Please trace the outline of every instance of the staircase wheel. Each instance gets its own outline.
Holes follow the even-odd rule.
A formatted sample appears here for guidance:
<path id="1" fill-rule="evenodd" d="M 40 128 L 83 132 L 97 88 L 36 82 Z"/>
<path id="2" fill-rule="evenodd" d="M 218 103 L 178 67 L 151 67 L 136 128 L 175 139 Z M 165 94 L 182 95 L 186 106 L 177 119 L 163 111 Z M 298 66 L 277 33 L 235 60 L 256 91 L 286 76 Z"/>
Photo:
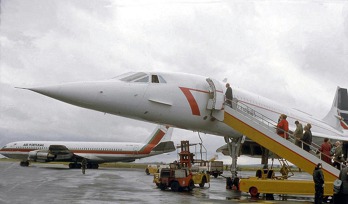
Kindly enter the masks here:
<path id="1" fill-rule="evenodd" d="M 253 196 L 254 198 L 259 196 L 258 189 L 257 188 L 253 186 L 254 187 L 250 187 L 249 190 L 249 192 L 252 198 Z"/>

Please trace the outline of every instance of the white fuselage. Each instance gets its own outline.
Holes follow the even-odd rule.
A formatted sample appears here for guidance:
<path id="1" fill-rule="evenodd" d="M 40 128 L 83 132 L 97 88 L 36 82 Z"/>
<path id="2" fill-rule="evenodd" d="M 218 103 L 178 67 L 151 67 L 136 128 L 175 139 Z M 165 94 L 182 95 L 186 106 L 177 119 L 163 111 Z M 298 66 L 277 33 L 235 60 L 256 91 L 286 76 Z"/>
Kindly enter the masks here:
<path id="1" fill-rule="evenodd" d="M 152 149 L 146 149 L 146 144 L 138 143 L 107 142 L 73 142 L 51 141 L 22 141 L 18 142 L 14 142 L 10 143 L 3 147 L 0 151 L 1 154 L 9 158 L 22 160 L 23 161 L 27 160 L 29 152 L 34 151 L 39 151 L 48 152 L 51 145 L 62 145 L 68 148 L 70 152 L 76 155 L 87 159 L 91 162 L 100 163 L 108 162 L 131 161 L 137 159 L 155 155 L 163 152 L 159 153 L 148 151 Z M 59 158 L 54 161 L 71 161 L 71 156 L 58 155 Z"/>
<path id="2" fill-rule="evenodd" d="M 214 120 L 211 116 L 213 112 L 221 112 L 221 109 L 207 110 L 208 100 L 212 98 L 212 90 L 205 77 L 197 75 L 174 73 L 157 72 L 155 73 L 145 73 L 151 79 L 145 82 L 137 82 L 130 80 L 123 80 L 119 78 L 104 81 L 71 83 L 55 86 L 33 88 L 29 89 L 42 94 L 71 104 L 90 109 L 134 119 L 169 125 L 180 128 L 223 136 L 234 137 L 241 137 L 240 133 L 229 127 L 219 120 Z M 304 124 L 311 123 L 313 135 L 340 140 L 347 140 L 347 135 L 346 133 L 331 126 L 300 111 L 286 107 L 262 97 L 237 88 L 233 88 L 233 95 L 239 102 L 244 103 L 274 121 L 277 121 L 281 113 L 287 113 L 291 131 L 295 129 L 294 121 L 298 120 Z M 224 83 L 215 81 L 217 97 L 223 97 L 225 90 Z M 165 83 L 152 83 L 151 78 L 154 75 L 164 79 Z"/>

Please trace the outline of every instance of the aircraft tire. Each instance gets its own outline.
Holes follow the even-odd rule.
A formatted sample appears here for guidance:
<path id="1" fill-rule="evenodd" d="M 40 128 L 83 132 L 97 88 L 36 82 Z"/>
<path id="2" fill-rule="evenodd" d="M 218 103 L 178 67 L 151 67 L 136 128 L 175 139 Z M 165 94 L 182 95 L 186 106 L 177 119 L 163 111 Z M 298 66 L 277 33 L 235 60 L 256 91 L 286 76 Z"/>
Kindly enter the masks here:
<path id="1" fill-rule="evenodd" d="M 150 175 L 148 168 L 146 168 L 145 173 L 146 171 L 146 175 Z"/>
<path id="2" fill-rule="evenodd" d="M 159 187 L 163 192 L 166 188 L 166 185 L 161 183 L 160 182 Z"/>
<path id="3" fill-rule="evenodd" d="M 177 181 L 173 181 L 171 184 L 171 190 L 175 192 L 178 192 L 180 190 L 180 186 L 178 182 Z"/>
<path id="4" fill-rule="evenodd" d="M 235 188 L 235 190 L 239 190 L 239 184 L 240 180 L 237 176 L 235 179 L 234 177 L 232 184 L 232 188 Z"/>
<path id="5" fill-rule="evenodd" d="M 21 161 L 20 164 L 20 166 L 24 167 L 28 167 L 29 165 L 29 161 Z"/>

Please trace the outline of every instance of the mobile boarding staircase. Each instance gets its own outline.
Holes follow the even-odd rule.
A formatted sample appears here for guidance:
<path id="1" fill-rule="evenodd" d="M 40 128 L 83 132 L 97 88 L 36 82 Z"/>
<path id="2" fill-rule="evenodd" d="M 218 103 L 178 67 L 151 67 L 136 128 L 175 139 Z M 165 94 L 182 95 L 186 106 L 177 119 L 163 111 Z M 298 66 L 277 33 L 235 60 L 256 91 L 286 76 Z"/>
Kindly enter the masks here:
<path id="1" fill-rule="evenodd" d="M 310 174 L 312 174 L 317 163 L 322 163 L 322 168 L 324 175 L 325 181 L 333 182 L 334 180 L 338 178 L 339 170 L 327 163 L 323 161 L 315 155 L 318 148 L 314 143 L 311 149 L 315 150 L 313 154 L 306 151 L 294 144 L 294 137 L 288 140 L 285 139 L 276 134 L 275 127 L 277 123 L 257 112 L 241 102 L 233 102 L 232 107 L 225 105 L 224 112 L 224 118 L 223 122 L 232 128 L 241 133 L 250 139 L 288 161 Z"/>

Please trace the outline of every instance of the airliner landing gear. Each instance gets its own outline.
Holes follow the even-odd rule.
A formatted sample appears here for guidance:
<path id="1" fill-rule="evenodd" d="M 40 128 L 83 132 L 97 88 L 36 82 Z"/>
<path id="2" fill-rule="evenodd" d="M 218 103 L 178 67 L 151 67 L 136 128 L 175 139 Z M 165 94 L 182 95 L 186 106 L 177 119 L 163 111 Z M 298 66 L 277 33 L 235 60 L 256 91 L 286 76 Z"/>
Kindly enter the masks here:
<path id="1" fill-rule="evenodd" d="M 20 164 L 20 166 L 24 167 L 28 167 L 29 165 L 29 161 L 21 161 Z"/>
<path id="2" fill-rule="evenodd" d="M 69 163 L 69 168 L 72 169 L 81 169 L 81 165 L 82 167 L 81 163 L 73 162 L 71 163 Z M 87 163 L 87 169 L 97 169 L 99 168 L 99 164 L 95 163 Z"/>
<path id="3" fill-rule="evenodd" d="M 69 168 L 72 169 L 80 169 L 81 168 L 81 164 L 76 162 L 72 162 L 74 163 L 69 163 Z"/>
<path id="4" fill-rule="evenodd" d="M 98 169 L 99 168 L 99 164 L 95 163 L 88 163 L 87 166 L 88 169 Z"/>
<path id="5" fill-rule="evenodd" d="M 232 161 L 230 169 L 231 173 L 231 178 L 228 178 L 226 181 L 226 188 L 230 189 L 239 190 L 238 187 L 239 179 L 237 176 L 237 164 L 238 154 L 240 151 L 241 145 L 243 140 L 244 141 L 245 140 L 245 136 L 241 136 L 243 137 L 234 138 L 224 137 L 226 143 L 227 143 L 229 154 L 231 157 Z"/>

